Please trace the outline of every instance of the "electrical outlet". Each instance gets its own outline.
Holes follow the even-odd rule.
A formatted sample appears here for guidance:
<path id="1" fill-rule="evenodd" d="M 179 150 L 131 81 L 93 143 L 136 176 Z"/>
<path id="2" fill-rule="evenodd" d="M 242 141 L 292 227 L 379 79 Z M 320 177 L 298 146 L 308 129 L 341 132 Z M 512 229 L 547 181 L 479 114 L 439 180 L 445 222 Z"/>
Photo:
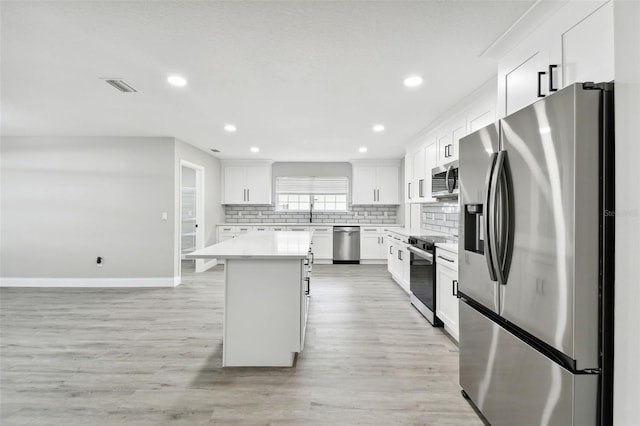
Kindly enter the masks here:
<path id="1" fill-rule="evenodd" d="M 364 213 L 364 217 L 367 217 L 368 216 L 368 212 L 366 210 Z"/>
<path id="2" fill-rule="evenodd" d="M 242 217 L 242 211 L 238 211 L 238 217 Z"/>
<path id="3" fill-rule="evenodd" d="M 104 267 L 103 266 L 104 261 L 103 257 L 98 256 L 96 259 L 96 263 L 98 268 Z"/>
<path id="4" fill-rule="evenodd" d="M 388 216 L 388 212 L 385 211 L 384 213 L 384 217 L 387 217 Z"/>
<path id="5" fill-rule="evenodd" d="M 259 211 L 258 214 L 259 217 L 262 217 L 262 211 Z"/>

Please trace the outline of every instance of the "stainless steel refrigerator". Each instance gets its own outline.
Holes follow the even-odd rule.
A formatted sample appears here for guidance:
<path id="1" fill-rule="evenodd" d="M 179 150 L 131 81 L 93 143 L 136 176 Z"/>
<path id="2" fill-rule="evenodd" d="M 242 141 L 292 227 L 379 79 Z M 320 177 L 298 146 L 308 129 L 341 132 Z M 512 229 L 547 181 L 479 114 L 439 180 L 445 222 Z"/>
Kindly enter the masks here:
<path id="1" fill-rule="evenodd" d="M 492 425 L 594 425 L 611 423 L 613 314 L 613 83 L 578 83 L 567 87 L 460 140 L 459 168 L 461 215 L 459 242 L 460 349 L 460 383 L 464 393 Z"/>

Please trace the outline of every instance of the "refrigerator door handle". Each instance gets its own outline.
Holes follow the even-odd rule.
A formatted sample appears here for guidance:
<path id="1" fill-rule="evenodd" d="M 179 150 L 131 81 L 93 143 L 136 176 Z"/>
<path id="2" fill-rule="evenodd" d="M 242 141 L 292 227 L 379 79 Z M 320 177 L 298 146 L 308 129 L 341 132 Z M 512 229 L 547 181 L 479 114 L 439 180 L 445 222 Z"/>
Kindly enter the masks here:
<path id="1" fill-rule="evenodd" d="M 492 153 L 490 157 L 490 164 L 487 173 L 485 186 L 486 190 L 486 194 L 484 214 L 484 218 L 485 256 L 490 278 L 493 282 L 497 280 L 496 274 L 494 269 L 494 265 L 491 246 L 492 246 L 492 240 L 493 236 L 492 227 L 491 209 L 490 209 L 492 197 L 491 191 L 493 174 L 497 157 L 497 153 Z"/>
<path id="2" fill-rule="evenodd" d="M 490 187 L 490 205 L 489 203 L 491 242 L 489 248 L 493 262 L 494 269 L 496 273 L 498 282 L 505 285 L 506 281 L 503 271 L 504 250 L 506 249 L 504 242 L 504 223 L 506 219 L 504 212 L 503 205 L 506 194 L 499 190 L 503 188 L 502 182 L 503 178 L 504 161 L 506 153 L 505 151 L 499 151 L 497 156 Z M 501 196 L 498 198 L 499 192 Z"/>
<path id="3" fill-rule="evenodd" d="M 508 273 L 512 247 L 513 209 L 512 197 L 509 172 L 508 171 L 508 160 L 506 151 L 501 151 L 502 157 L 498 162 L 499 168 L 497 175 L 499 179 L 500 221 L 500 236 L 497 240 L 499 259 L 498 257 L 499 273 L 501 280 L 501 284 L 506 284 L 508 277 Z"/>

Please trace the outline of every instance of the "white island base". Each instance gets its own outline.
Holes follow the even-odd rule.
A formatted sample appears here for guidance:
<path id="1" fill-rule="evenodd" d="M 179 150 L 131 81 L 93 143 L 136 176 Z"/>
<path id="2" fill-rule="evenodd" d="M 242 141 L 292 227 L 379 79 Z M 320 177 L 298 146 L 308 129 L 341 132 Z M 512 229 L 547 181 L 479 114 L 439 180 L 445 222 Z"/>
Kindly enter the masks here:
<path id="1" fill-rule="evenodd" d="M 296 354 L 302 351 L 304 344 L 309 296 L 307 295 L 311 269 L 311 232 L 252 232 L 191 253 L 185 257 L 207 259 L 216 258 L 225 259 L 224 325 L 223 338 L 223 367 L 290 367 L 294 365 Z"/>
<path id="2" fill-rule="evenodd" d="M 308 300 L 303 283 L 304 263 L 299 259 L 227 259 L 225 270 L 225 307 L 223 349 L 223 366 L 272 366 L 289 367 L 293 366 L 296 354 L 303 350 Z"/>

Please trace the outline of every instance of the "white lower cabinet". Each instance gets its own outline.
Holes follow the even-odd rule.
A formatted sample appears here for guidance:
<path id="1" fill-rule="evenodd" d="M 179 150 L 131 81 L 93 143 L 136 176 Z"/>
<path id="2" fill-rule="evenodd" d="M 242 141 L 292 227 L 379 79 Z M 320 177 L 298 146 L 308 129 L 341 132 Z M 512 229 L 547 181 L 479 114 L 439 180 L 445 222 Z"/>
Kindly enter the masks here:
<path id="1" fill-rule="evenodd" d="M 410 272 L 410 253 L 407 249 L 408 245 L 407 241 L 402 240 L 396 236 L 391 235 L 387 235 L 387 243 L 385 244 L 387 256 L 388 270 L 396 283 L 404 290 L 408 293 L 410 292 L 409 284 Z"/>
<path id="2" fill-rule="evenodd" d="M 328 261 L 333 259 L 333 226 L 327 226 L 325 227 L 313 227 L 312 248 L 315 261 Z"/>
<path id="3" fill-rule="evenodd" d="M 458 254 L 438 248 L 436 250 L 436 315 L 444 324 L 445 329 L 457 342 L 459 333 L 459 303 L 457 295 L 458 285 Z"/>
<path id="4" fill-rule="evenodd" d="M 241 234 L 253 231 L 255 229 L 251 226 L 228 226 L 217 226 L 217 242 L 219 243 L 236 237 Z"/>
<path id="5" fill-rule="evenodd" d="M 388 259 L 385 250 L 385 234 L 381 232 L 381 228 L 377 227 L 373 227 L 361 226 L 360 239 L 360 260 L 381 260 Z"/>

